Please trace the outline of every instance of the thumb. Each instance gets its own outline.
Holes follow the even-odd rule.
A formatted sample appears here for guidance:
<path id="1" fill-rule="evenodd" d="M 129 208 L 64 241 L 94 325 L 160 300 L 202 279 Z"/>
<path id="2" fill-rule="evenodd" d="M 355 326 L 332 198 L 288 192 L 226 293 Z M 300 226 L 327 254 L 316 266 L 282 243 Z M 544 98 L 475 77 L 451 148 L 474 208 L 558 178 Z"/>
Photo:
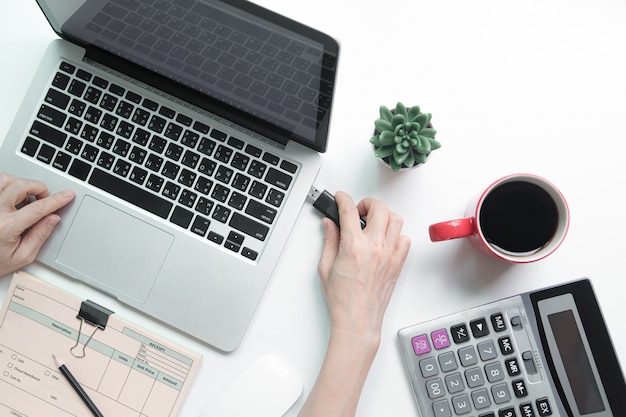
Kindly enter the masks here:
<path id="1" fill-rule="evenodd" d="M 321 276 L 327 276 L 331 267 L 333 264 L 338 252 L 340 234 L 339 229 L 335 223 L 327 218 L 323 218 L 322 223 L 324 230 L 324 240 L 321 257 L 319 263 L 318 270 Z"/>

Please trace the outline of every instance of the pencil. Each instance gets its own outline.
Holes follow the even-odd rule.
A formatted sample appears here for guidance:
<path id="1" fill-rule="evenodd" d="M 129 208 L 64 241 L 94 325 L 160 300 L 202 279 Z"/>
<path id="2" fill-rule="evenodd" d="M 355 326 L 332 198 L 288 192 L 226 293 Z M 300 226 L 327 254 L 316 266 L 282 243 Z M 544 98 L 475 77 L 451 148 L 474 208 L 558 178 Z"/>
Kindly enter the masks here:
<path id="1" fill-rule="evenodd" d="M 99 417 L 103 417 L 103 414 L 99 410 L 95 404 L 81 386 L 65 365 L 63 360 L 57 357 L 53 354 L 52 356 L 59 370 L 70 384 L 82 400 L 87 406 L 94 416 Z"/>

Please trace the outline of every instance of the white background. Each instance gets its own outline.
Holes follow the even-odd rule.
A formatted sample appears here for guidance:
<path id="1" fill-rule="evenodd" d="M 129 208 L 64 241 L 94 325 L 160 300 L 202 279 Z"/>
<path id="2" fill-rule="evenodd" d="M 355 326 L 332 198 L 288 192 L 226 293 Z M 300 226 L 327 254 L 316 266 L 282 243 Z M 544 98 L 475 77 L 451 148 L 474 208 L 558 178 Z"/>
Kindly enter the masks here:
<path id="1" fill-rule="evenodd" d="M 320 188 L 348 191 L 357 200 L 369 195 L 383 200 L 405 217 L 405 232 L 412 240 L 412 248 L 386 316 L 381 347 L 368 379 L 358 411 L 359 416 L 418 415 L 396 345 L 397 329 L 503 297 L 586 276 L 591 278 L 622 364 L 626 359 L 626 327 L 624 323 L 624 209 L 626 133 L 626 3 L 620 0 L 478 0 L 408 1 L 305 0 L 259 0 L 261 4 L 337 37 L 342 46 L 329 146 L 316 185 Z M 241 347 L 232 354 L 219 353 L 120 304 L 106 296 L 35 264 L 27 269 L 61 288 L 103 304 L 125 317 L 202 353 L 205 360 L 180 415 L 195 416 L 205 404 L 260 355 L 270 352 L 283 354 L 296 366 L 304 381 L 304 394 L 287 415 L 295 416 L 315 379 L 325 351 L 330 322 L 315 270 L 323 242 L 319 216 L 310 205 L 304 207 Z M 530 172 L 546 177 L 560 188 L 570 204 L 571 226 L 564 244 L 549 258 L 530 265 L 510 265 L 481 256 L 465 241 L 430 243 L 427 230 L 429 224 L 462 216 L 469 200 L 493 180 L 513 172 Z M 44 50 L 55 35 L 32 0 L 4 1 L 0 22 L 0 141 L 4 138 Z M 375 159 L 368 142 L 380 104 L 392 106 L 399 100 L 433 114 L 432 122 L 443 145 L 423 167 L 395 175 Z M 0 278 L 0 297 L 5 294 L 10 278 Z"/>

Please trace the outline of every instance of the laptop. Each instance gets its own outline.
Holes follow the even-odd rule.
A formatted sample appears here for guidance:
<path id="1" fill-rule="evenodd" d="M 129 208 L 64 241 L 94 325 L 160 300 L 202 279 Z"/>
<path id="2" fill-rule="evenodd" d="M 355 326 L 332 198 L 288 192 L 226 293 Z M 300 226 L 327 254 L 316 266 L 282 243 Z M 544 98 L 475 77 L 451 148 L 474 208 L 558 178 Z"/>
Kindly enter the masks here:
<path id="1" fill-rule="evenodd" d="M 52 192 L 72 188 L 77 198 L 61 211 L 62 221 L 37 257 L 38 261 L 70 277 L 83 282 L 219 350 L 232 351 L 238 348 L 320 166 L 320 154 L 326 150 L 339 48 L 337 42 L 325 34 L 252 3 L 239 0 L 37 0 L 41 9 L 59 38 L 49 46 L 0 151 L 0 168 L 15 175 L 42 180 Z"/>

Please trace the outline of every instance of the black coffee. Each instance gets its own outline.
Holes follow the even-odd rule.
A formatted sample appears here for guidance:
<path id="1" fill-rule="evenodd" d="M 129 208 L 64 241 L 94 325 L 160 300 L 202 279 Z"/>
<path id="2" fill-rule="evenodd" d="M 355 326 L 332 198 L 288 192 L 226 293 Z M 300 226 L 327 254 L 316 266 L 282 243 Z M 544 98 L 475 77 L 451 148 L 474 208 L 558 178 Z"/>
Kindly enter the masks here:
<path id="1" fill-rule="evenodd" d="M 483 202 L 479 219 L 480 226 L 487 241 L 491 244 L 509 252 L 522 253 L 534 251 L 542 247 L 550 241 L 556 232 L 558 224 L 558 209 L 552 197 L 540 186 L 524 181 L 512 181 L 500 185 L 488 193 Z"/>

